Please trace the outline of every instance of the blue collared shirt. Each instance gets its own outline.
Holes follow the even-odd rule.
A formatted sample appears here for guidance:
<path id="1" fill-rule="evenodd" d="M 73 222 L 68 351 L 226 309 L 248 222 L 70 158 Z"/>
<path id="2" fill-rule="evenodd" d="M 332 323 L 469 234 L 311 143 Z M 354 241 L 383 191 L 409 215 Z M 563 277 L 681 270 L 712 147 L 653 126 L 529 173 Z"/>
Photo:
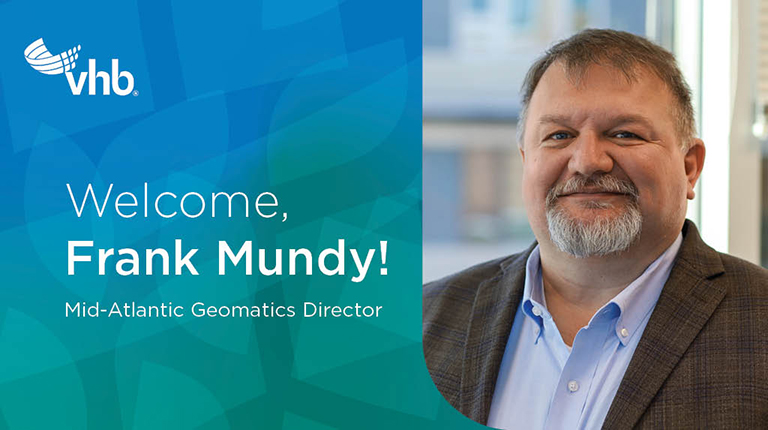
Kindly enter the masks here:
<path id="1" fill-rule="evenodd" d="M 506 429 L 600 429 L 624 374 L 671 270 L 682 241 L 681 233 L 674 243 L 635 280 L 610 301 L 598 310 L 587 325 L 579 330 L 570 349 L 565 343 L 546 306 L 543 290 L 539 249 L 538 245 L 528 258 L 523 298 L 516 314 L 500 368 L 488 422 L 489 426 Z"/>

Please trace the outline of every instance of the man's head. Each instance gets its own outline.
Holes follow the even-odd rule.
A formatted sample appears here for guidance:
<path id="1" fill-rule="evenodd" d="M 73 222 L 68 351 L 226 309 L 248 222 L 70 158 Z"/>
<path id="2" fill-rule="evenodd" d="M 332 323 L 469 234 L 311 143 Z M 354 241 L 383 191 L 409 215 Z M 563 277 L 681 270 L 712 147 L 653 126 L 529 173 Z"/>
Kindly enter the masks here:
<path id="1" fill-rule="evenodd" d="M 561 251 L 579 257 L 605 256 L 638 247 L 650 252 L 674 240 L 685 218 L 686 198 L 694 198 L 693 188 L 703 166 L 704 150 L 702 142 L 694 137 L 694 123 L 689 91 L 670 53 L 646 40 L 627 33 L 608 30 L 587 30 L 557 44 L 533 65 L 527 76 L 523 90 L 524 113 L 521 119 L 519 141 L 524 164 L 523 193 L 531 226 L 540 242 L 547 239 Z"/>
<path id="2" fill-rule="evenodd" d="M 691 100 L 690 89 L 677 65 L 673 54 L 648 40 L 630 33 L 605 29 L 588 29 L 554 45 L 529 68 L 522 86 L 522 107 L 517 130 L 518 145 L 522 147 L 525 133 L 525 121 L 532 96 L 543 75 L 552 64 L 559 62 L 565 69 L 569 79 L 578 82 L 590 66 L 597 65 L 611 67 L 625 76 L 628 81 L 637 80 L 637 71 L 641 69 L 654 73 L 666 86 L 673 96 L 675 103 L 674 112 L 681 141 L 685 148 L 695 136 L 695 115 Z"/>

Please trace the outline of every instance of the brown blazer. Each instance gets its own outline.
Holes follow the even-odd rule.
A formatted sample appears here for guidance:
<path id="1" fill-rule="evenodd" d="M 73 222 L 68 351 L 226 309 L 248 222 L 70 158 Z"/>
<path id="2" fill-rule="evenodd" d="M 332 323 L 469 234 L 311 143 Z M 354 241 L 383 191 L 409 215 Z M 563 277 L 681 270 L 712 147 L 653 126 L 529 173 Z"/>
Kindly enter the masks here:
<path id="1" fill-rule="evenodd" d="M 606 429 L 714 428 L 721 429 L 768 429 L 768 270 L 714 250 L 702 241 L 694 224 L 687 220 L 682 230 L 684 239 L 670 274 L 613 401 L 604 423 Z M 436 386 L 450 404 L 469 418 L 485 425 L 487 421 L 500 365 L 515 314 L 523 294 L 526 261 L 534 246 L 525 252 L 475 266 L 459 273 L 425 285 L 423 292 L 423 343 L 427 366 Z"/>

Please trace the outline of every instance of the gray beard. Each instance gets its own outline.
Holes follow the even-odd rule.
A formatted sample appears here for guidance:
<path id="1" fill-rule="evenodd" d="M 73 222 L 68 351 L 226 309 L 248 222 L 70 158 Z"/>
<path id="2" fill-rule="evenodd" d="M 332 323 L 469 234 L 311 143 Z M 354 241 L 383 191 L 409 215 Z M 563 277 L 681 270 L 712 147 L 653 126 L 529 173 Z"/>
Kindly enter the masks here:
<path id="1" fill-rule="evenodd" d="M 550 237 L 553 243 L 562 251 L 578 258 L 583 258 L 597 256 L 604 256 L 625 251 L 632 245 L 639 236 L 642 226 L 642 216 L 639 206 L 635 201 L 631 201 L 627 205 L 625 210 L 617 217 L 608 218 L 601 216 L 585 221 L 574 219 L 557 203 L 547 208 L 546 215 Z M 611 208 L 613 204 L 594 202 L 589 205 L 595 209 L 602 208 Z"/>

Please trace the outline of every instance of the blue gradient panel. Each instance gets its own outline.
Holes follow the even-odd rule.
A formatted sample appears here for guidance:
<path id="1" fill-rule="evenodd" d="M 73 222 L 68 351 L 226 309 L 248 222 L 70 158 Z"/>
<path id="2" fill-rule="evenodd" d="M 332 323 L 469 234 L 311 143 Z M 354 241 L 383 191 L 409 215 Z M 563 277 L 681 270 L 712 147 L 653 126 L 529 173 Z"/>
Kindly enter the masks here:
<path id="1" fill-rule="evenodd" d="M 426 371 L 421 348 L 421 4 L 413 1 L 269 0 L 203 4 L 168 0 L 49 2 L 0 0 L 0 165 L 2 204 L 0 224 L 0 428 L 195 429 L 465 428 L 474 426 L 441 399 Z M 72 74 L 44 74 L 32 68 L 24 56 L 25 47 L 42 37 L 51 56 L 81 45 Z M 121 316 L 66 314 L 66 304 L 102 307 L 182 306 L 184 315 L 145 317 L 130 311 Z M 304 316 L 304 302 L 319 306 L 369 305 L 382 307 L 378 317 Z M 222 240 L 236 253 L 247 240 L 253 245 L 253 274 L 246 274 L 245 262 L 225 261 L 226 275 L 220 275 Z M 271 309 L 247 317 L 193 316 L 192 307 L 196 301 L 219 308 Z M 105 272 L 100 275 L 97 249 L 136 249 L 140 256 L 137 276 L 129 274 L 134 264 L 117 262 L 130 254 L 106 257 Z M 302 256 L 292 276 L 287 262 L 290 248 L 311 252 L 313 274 L 307 274 Z M 144 249 L 165 249 L 169 255 L 169 274 L 157 260 L 147 275 Z M 318 261 L 323 250 L 337 249 L 343 239 L 345 251 L 324 260 L 332 269 L 345 265 L 345 274 L 324 274 Z M 93 241 L 93 249 L 81 247 L 76 253 L 91 255 L 91 262 L 69 262 L 69 242 Z M 264 192 L 276 197 L 278 206 L 263 206 L 260 217 L 253 202 Z M 233 199 L 230 218 L 226 201 L 212 205 L 212 194 L 243 192 Z M 78 215 L 89 186 L 100 203 L 111 193 L 102 213 L 90 199 Z M 264 271 L 275 266 L 281 249 L 283 273 L 266 276 Z M 295 316 L 280 317 L 270 311 L 295 306 Z M 194 248 L 190 266 L 173 264 Z M 114 204 L 119 195 L 127 204 L 118 214 Z M 359 272 L 360 259 L 368 261 L 365 275 Z"/>

